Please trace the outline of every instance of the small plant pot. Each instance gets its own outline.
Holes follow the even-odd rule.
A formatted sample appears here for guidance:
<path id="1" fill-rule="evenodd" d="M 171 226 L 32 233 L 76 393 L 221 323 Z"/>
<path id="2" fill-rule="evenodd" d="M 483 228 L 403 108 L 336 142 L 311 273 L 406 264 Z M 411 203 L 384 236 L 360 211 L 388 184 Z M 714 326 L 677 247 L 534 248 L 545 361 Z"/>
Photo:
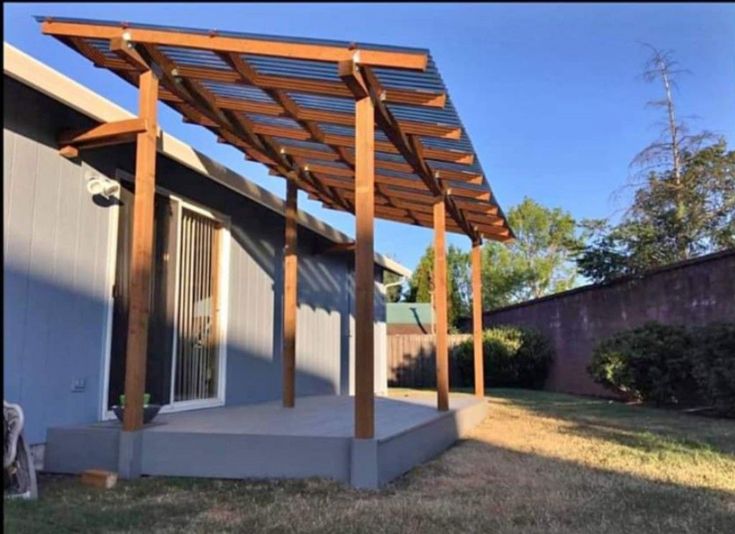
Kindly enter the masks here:
<path id="1" fill-rule="evenodd" d="M 155 404 L 150 404 L 145 406 L 144 407 L 143 420 L 143 424 L 148 424 L 154 419 L 161 409 L 161 405 Z M 113 411 L 120 422 L 122 422 L 124 418 L 124 407 L 116 405 L 112 407 Z"/>

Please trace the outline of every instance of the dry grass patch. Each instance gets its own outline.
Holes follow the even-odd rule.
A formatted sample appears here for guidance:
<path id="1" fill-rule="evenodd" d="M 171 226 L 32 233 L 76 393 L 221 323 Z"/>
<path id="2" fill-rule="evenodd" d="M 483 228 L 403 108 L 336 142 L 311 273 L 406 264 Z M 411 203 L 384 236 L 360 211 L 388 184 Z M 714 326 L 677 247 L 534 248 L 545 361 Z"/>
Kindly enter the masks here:
<path id="1" fill-rule="evenodd" d="M 603 533 L 735 532 L 735 423 L 548 393 L 492 390 L 488 400 L 495 406 L 490 417 L 469 437 L 434 461 L 419 467 L 380 492 L 358 492 L 324 480 L 276 482 L 146 478 L 133 482 L 122 482 L 113 490 L 102 492 L 81 486 L 74 477 L 42 477 L 41 498 L 37 503 L 6 502 L 5 529 L 9 532 L 335 532 L 398 532 L 402 533 L 463 532 L 540 533 L 554 532 Z"/>

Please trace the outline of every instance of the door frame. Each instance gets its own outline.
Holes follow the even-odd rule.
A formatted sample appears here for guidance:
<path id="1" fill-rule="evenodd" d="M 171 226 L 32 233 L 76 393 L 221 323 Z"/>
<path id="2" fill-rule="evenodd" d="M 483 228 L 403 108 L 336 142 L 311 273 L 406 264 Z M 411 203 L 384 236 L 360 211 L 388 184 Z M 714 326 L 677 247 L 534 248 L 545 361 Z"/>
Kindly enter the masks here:
<path id="1" fill-rule="evenodd" d="M 174 401 L 176 369 L 176 357 L 178 325 L 178 315 L 175 311 L 173 330 L 171 378 L 169 404 L 163 405 L 160 412 L 165 413 L 221 406 L 225 405 L 226 379 L 226 331 L 228 291 L 229 263 L 230 218 L 178 195 L 161 188 L 177 205 L 179 225 L 177 229 L 175 283 L 178 284 L 180 271 L 181 257 L 180 251 L 181 243 L 180 237 L 182 228 L 180 224 L 182 212 L 184 208 L 214 220 L 220 224 L 219 255 L 219 262 L 217 276 L 218 285 L 217 290 L 219 296 L 216 322 L 217 328 L 216 336 L 218 344 L 217 354 L 218 360 L 217 395 L 211 398 L 182 401 Z M 177 289 L 174 299 L 174 310 L 178 310 L 179 293 Z"/>
<path id="2" fill-rule="evenodd" d="M 229 308 L 229 275 L 231 228 L 231 219 L 228 215 L 207 207 L 184 196 L 157 185 L 156 192 L 163 194 L 175 201 L 180 215 L 182 206 L 211 218 L 220 223 L 218 282 L 218 292 L 220 296 L 217 313 L 218 368 L 217 395 L 210 399 L 173 402 L 176 339 L 178 334 L 176 321 L 172 330 L 173 341 L 172 348 L 172 369 L 169 402 L 161 407 L 160 413 L 170 413 L 221 406 L 225 405 L 227 374 L 227 331 Z M 107 288 L 108 293 L 107 326 L 105 340 L 102 393 L 99 412 L 101 420 L 109 420 L 117 418 L 113 411 L 108 409 L 108 402 L 112 344 L 112 322 L 114 303 L 113 288 L 117 266 L 117 247 L 120 212 L 118 204 L 111 205 L 108 241 Z M 177 227 L 175 283 L 177 284 L 180 270 L 180 235 L 181 227 Z M 118 182 L 126 181 L 134 184 L 134 175 L 116 168 L 114 180 Z M 174 299 L 174 310 L 178 308 L 178 289 Z"/>

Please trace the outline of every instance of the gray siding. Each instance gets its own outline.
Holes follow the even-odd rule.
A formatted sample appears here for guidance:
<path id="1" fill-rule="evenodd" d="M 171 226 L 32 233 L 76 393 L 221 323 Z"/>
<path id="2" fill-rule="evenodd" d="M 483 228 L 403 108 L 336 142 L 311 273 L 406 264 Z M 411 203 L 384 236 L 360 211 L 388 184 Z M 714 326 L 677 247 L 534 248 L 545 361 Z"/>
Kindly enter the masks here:
<path id="1" fill-rule="evenodd" d="M 134 157 L 132 145 L 96 149 L 83 153 L 84 163 L 68 161 L 58 155 L 54 141 L 59 130 L 92 125 L 88 118 L 6 77 L 4 81 L 4 237 L 5 241 L 4 286 L 4 375 L 5 399 L 22 405 L 27 414 L 27 433 L 30 443 L 44 442 L 47 427 L 97 421 L 101 404 L 112 277 L 107 273 L 113 252 L 110 241 L 111 207 L 98 205 L 84 189 L 89 168 L 114 179 L 117 168 L 132 173 Z M 171 191 L 230 217 L 231 235 L 227 337 L 226 404 L 238 404 L 276 399 L 281 397 L 281 296 L 284 222 L 280 215 L 160 155 L 157 162 L 158 183 Z M 346 394 L 352 391 L 353 292 L 350 254 L 324 254 L 331 242 L 307 229 L 299 228 L 300 269 L 297 344 L 297 395 Z M 376 391 L 385 391 L 385 306 L 380 291 L 376 287 Z M 76 380 L 85 380 L 84 391 L 72 392 Z M 376 281 L 383 275 L 376 269 Z"/>
<path id="2" fill-rule="evenodd" d="M 96 420 L 102 387 L 102 373 L 107 327 L 107 305 L 109 282 L 107 278 L 109 215 L 107 209 L 94 204 L 84 189 L 84 174 L 90 167 L 70 162 L 60 157 L 53 145 L 55 132 L 48 124 L 48 116 L 41 112 L 44 97 L 28 91 L 22 102 L 6 85 L 4 108 L 4 168 L 3 179 L 4 201 L 4 395 L 7 400 L 20 403 L 27 414 L 27 436 L 31 443 L 44 441 L 47 426 Z M 75 381 L 84 381 L 83 390 L 74 392 L 72 387 Z"/>

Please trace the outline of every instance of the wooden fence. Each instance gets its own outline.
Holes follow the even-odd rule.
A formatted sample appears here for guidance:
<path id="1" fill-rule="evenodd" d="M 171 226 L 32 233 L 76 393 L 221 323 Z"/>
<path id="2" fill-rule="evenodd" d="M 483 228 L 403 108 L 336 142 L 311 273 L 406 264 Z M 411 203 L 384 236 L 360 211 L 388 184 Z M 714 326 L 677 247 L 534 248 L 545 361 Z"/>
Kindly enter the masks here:
<path id="1" fill-rule="evenodd" d="M 388 385 L 392 387 L 436 387 L 435 336 L 430 334 L 397 334 L 388 336 Z M 473 339 L 471 334 L 456 334 L 448 336 L 448 344 L 450 355 L 450 385 L 455 386 L 461 385 L 462 378 L 456 360 L 453 356 L 454 349 L 464 341 Z"/>

